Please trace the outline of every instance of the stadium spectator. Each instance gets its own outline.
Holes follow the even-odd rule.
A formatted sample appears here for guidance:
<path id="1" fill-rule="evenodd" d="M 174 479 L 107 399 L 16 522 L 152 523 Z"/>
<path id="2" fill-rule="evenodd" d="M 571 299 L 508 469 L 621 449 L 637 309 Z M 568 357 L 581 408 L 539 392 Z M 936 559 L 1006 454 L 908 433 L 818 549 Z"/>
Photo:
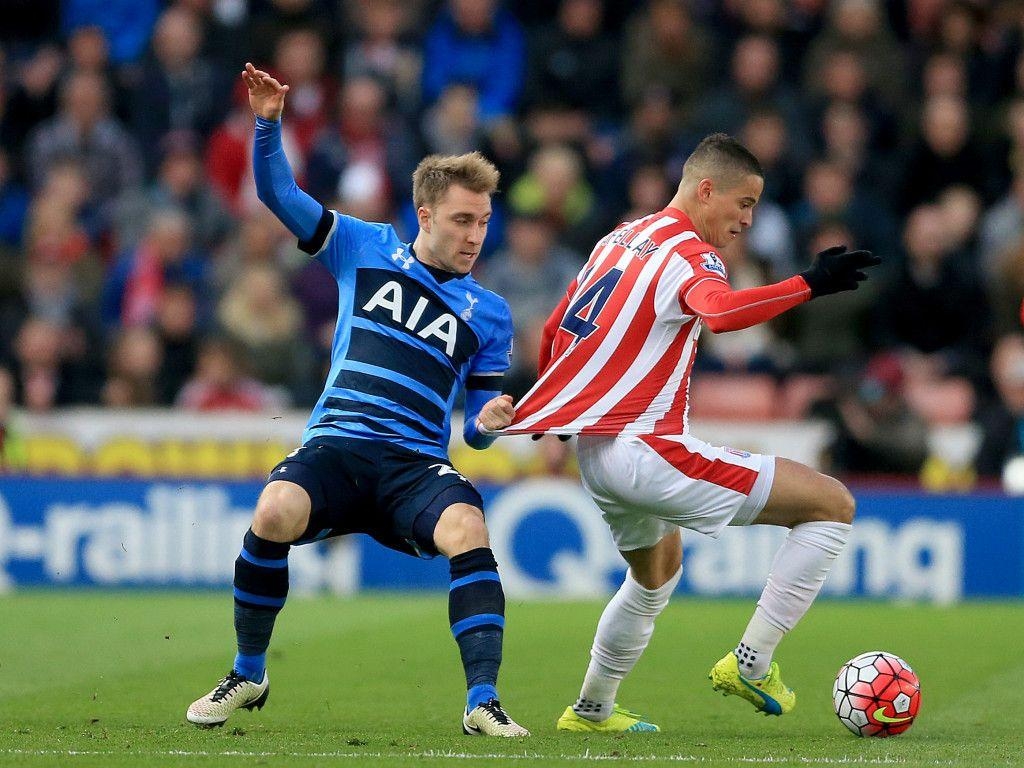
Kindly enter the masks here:
<path id="1" fill-rule="evenodd" d="M 778 44 L 771 38 L 750 34 L 737 42 L 730 59 L 730 77 L 716 87 L 707 90 L 705 96 L 697 104 L 687 125 L 694 137 L 717 130 L 733 134 L 739 133 L 746 122 L 756 110 L 770 108 L 783 116 L 788 130 L 788 142 L 791 147 L 804 147 L 810 145 L 806 110 L 793 88 L 781 80 L 779 52 Z"/>
<path id="2" fill-rule="evenodd" d="M 988 302 L 992 312 L 995 335 L 1002 336 L 1017 331 L 1022 321 L 1019 312 L 1021 300 L 1024 295 L 1024 235 L 1013 244 L 1005 248 L 991 267 L 986 283 Z"/>
<path id="3" fill-rule="evenodd" d="M 876 199 L 870 190 L 856 187 L 848 171 L 836 162 L 819 159 L 809 165 L 803 179 L 803 198 L 790 210 L 798 246 L 802 248 L 809 236 L 823 221 L 840 220 L 849 230 L 857 243 L 887 257 L 894 254 L 895 226 L 883 202 Z"/>
<path id="4" fill-rule="evenodd" d="M 5 103 L 0 111 L 0 144 L 10 151 L 15 178 L 27 180 L 29 173 L 24 155 L 25 145 L 31 132 L 41 123 L 52 118 L 57 110 L 59 81 L 64 59 L 55 45 L 40 45 L 12 77 L 12 82 Z M 1 95 L 7 87 L 6 82 L 0 88 Z"/>
<path id="5" fill-rule="evenodd" d="M 13 333 L 13 357 L 11 369 L 15 384 L 16 402 L 27 410 L 35 412 L 47 412 L 57 407 L 96 401 L 96 393 L 92 388 L 93 382 L 80 375 L 80 371 L 66 361 L 63 352 L 64 345 L 63 328 L 53 321 L 29 315 Z"/>
<path id="6" fill-rule="evenodd" d="M 134 247 L 144 235 L 145 227 L 155 211 L 172 208 L 182 211 L 188 216 L 192 239 L 196 246 L 208 252 L 216 251 L 234 230 L 236 225 L 223 200 L 211 186 L 204 172 L 199 135 L 186 131 L 172 131 L 163 135 L 159 144 L 158 161 L 156 178 L 143 188 L 134 188 L 123 193 L 112 206 L 117 248 L 124 249 Z"/>
<path id="7" fill-rule="evenodd" d="M 29 201 L 26 189 L 13 178 L 8 152 L 0 145 L 0 251 L 17 247 L 21 243 Z"/>
<path id="8" fill-rule="evenodd" d="M 791 206 L 799 199 L 803 172 L 810 157 L 806 155 L 808 148 L 801 149 L 793 146 L 793 139 L 783 115 L 772 107 L 754 109 L 742 125 L 739 135 L 745 145 L 749 147 L 770 176 L 766 183 L 764 197 L 782 206 Z"/>
<path id="9" fill-rule="evenodd" d="M 416 142 L 402 120 L 389 109 L 386 90 L 378 81 L 368 76 L 358 76 L 346 80 L 339 93 L 337 119 L 321 133 L 309 156 L 305 174 L 306 184 L 313 197 L 332 203 L 343 197 L 362 199 L 369 198 L 386 214 L 384 220 L 389 220 L 396 199 L 406 199 L 410 190 L 410 179 L 418 155 Z"/>
<path id="10" fill-rule="evenodd" d="M 103 405 L 114 408 L 152 407 L 161 404 L 159 375 L 163 359 L 163 348 L 159 337 L 152 328 L 140 325 L 122 327 L 114 335 L 110 344 L 108 354 L 107 376 L 101 391 L 101 401 Z"/>
<path id="11" fill-rule="evenodd" d="M 445 89 L 433 106 L 425 111 L 420 126 L 420 130 L 427 152 L 442 154 L 461 154 L 482 148 L 486 140 L 486 135 L 478 119 L 477 96 L 476 90 L 466 85 L 454 84 Z"/>
<path id="12" fill-rule="evenodd" d="M 102 376 L 100 357 L 102 332 L 95 311 L 95 276 L 89 276 L 87 267 L 61 257 L 60 252 L 49 249 L 43 239 L 34 232 L 24 264 L 19 293 L 14 300 L 19 317 L 36 317 L 53 323 L 61 329 L 61 355 L 65 366 L 73 370 L 79 383 L 79 400 L 91 399 Z"/>
<path id="13" fill-rule="evenodd" d="M 142 182 L 142 162 L 136 143 L 124 127 L 110 112 L 110 87 L 103 77 L 93 72 L 73 72 L 62 82 L 60 92 L 60 109 L 54 117 L 38 125 L 29 138 L 27 171 L 34 187 L 38 190 L 52 165 L 73 160 L 82 166 L 89 186 L 90 196 L 99 209 L 105 211 L 107 207 L 120 193 Z"/>
<path id="14" fill-rule="evenodd" d="M 654 0 L 645 7 L 637 10 L 627 24 L 622 48 L 620 77 L 622 100 L 634 110 L 647 93 L 653 90 L 667 94 L 672 110 L 678 114 L 686 115 L 703 94 L 701 83 L 706 83 L 717 53 L 712 35 L 695 21 L 687 4 L 678 0 Z"/>
<path id="15" fill-rule="evenodd" d="M 448 86 L 455 83 L 468 84 L 477 89 L 480 121 L 486 126 L 509 119 L 518 107 L 524 82 L 526 60 L 524 35 L 519 23 L 507 9 L 503 8 L 498 0 L 448 0 L 445 8 L 439 12 L 424 41 L 422 97 L 425 105 L 433 104 Z"/>
<path id="16" fill-rule="evenodd" d="M 870 86 L 866 72 L 866 64 L 856 52 L 839 50 L 828 59 L 821 75 L 819 88 L 804 98 L 811 104 L 811 123 L 820 123 L 822 113 L 833 103 L 847 104 L 857 108 L 867 122 L 869 144 L 873 151 L 888 152 L 897 147 L 900 138 L 898 121 L 894 112 L 887 108 L 884 102 Z M 903 109 L 903 114 L 913 114 L 912 110 Z"/>
<path id="17" fill-rule="evenodd" d="M 161 296 L 154 322 L 154 329 L 163 348 L 163 354 L 157 378 L 157 398 L 160 405 L 169 406 L 174 404 L 179 393 L 196 368 L 200 336 L 197 300 L 193 289 L 186 284 L 171 284 L 166 286 Z"/>
<path id="18" fill-rule="evenodd" d="M 161 140 L 169 131 L 184 131 L 207 135 L 224 117 L 228 87 L 223 77 L 202 54 L 202 28 L 194 15 L 183 7 L 173 6 L 162 12 L 154 30 L 151 47 L 152 54 L 145 62 L 131 98 L 130 127 L 142 147 L 158 147 Z M 145 154 L 149 176 L 155 174 L 160 157 L 155 151 Z"/>
<path id="19" fill-rule="evenodd" d="M 276 616 L 286 601 L 288 586 L 287 558 L 291 545 L 356 532 L 367 533 L 392 549 L 412 555 L 444 554 L 450 561 L 449 621 L 463 661 L 467 688 L 463 733 L 514 738 L 530 735 L 501 708 L 496 688 L 504 628 L 504 596 L 488 541 L 479 492 L 447 462 L 452 401 L 466 383 L 465 441 L 479 450 L 493 442 L 492 430 L 507 426 L 512 416 L 511 398 L 500 395 L 499 377 L 508 367 L 513 332 L 506 302 L 480 287 L 470 276 L 485 237 L 498 171 L 480 155 L 426 158 L 415 170 L 414 193 L 420 230 L 412 244 L 403 243 L 390 225 L 369 223 L 330 211 L 297 187 L 282 148 L 280 126 L 288 87 L 247 62 L 243 77 L 256 120 L 254 167 L 261 199 L 346 290 L 341 295 L 331 371 L 303 438 L 303 445 L 278 463 L 260 497 L 236 565 L 234 600 L 237 653 L 231 670 L 214 689 L 188 706 L 187 720 L 202 726 L 220 725 L 238 708 L 261 708 L 270 694 L 265 660 Z"/>
<path id="20" fill-rule="evenodd" d="M 877 0 L 838 0 L 829 4 L 828 25 L 811 42 L 804 58 L 804 86 L 813 91 L 819 78 L 827 70 L 827 64 L 837 51 L 850 51 L 863 63 L 868 85 L 880 95 L 887 110 L 898 111 L 904 106 L 907 86 L 904 78 L 893 77 L 893 73 L 905 71 L 906 57 L 897 40 L 885 22 L 882 3 Z"/>
<path id="21" fill-rule="evenodd" d="M 978 421 L 982 429 L 982 440 L 974 459 L 974 467 L 980 477 L 999 477 L 1008 461 L 1016 456 L 1024 456 L 1024 337 L 1018 332 L 1001 337 L 996 343 L 989 362 L 996 395 L 983 405 L 978 415 Z"/>
<path id="22" fill-rule="evenodd" d="M 554 227 L 557 240 L 578 253 L 590 248 L 596 239 L 595 232 L 604 224 L 594 190 L 587 180 L 583 159 L 573 148 L 563 145 L 547 145 L 539 148 L 530 156 L 527 172 L 518 178 L 509 189 L 507 199 L 512 210 L 519 215 L 543 217 Z"/>
<path id="23" fill-rule="evenodd" d="M 904 350 L 926 356 L 937 375 L 976 375 L 983 369 L 990 338 L 990 312 L 984 291 L 978 276 L 968 260 L 956 257 L 951 248 L 951 241 L 944 215 L 938 206 L 928 205 L 915 208 L 907 218 L 903 235 L 904 255 L 901 266 L 879 298 L 876 316 L 876 326 L 882 346 L 889 349 Z"/>
<path id="24" fill-rule="evenodd" d="M 993 205 L 983 213 L 980 225 L 979 242 L 979 265 L 984 275 L 991 278 L 998 270 L 998 266 L 1008 252 L 1016 247 L 1024 235 L 1024 166 L 1018 166 L 1014 172 L 1009 191 Z"/>
<path id="25" fill-rule="evenodd" d="M 824 250 L 807 271 L 769 286 L 733 291 L 717 249 L 728 247 L 749 225 L 764 183 L 758 160 L 733 138 L 714 133 L 701 141 L 684 165 L 678 189 L 666 207 L 636 221 L 624 223 L 603 238 L 578 278 L 572 281 L 544 327 L 537 385 L 518 404 L 509 433 L 579 435 L 577 450 L 582 480 L 610 526 L 614 541 L 630 568 L 599 622 L 580 696 L 558 719 L 558 729 L 581 732 L 657 731 L 658 727 L 615 703 L 617 690 L 648 644 L 656 621 L 681 578 L 681 527 L 715 535 L 727 525 L 764 524 L 791 528 L 775 558 L 767 584 L 739 644 L 712 667 L 709 675 L 714 689 L 744 698 L 766 714 L 784 715 L 795 706 L 795 694 L 783 683 L 773 650 L 810 607 L 851 530 L 855 501 L 841 483 L 790 460 L 711 446 L 689 434 L 686 418 L 690 369 L 703 323 L 714 332 L 737 330 L 766 321 L 812 298 L 856 289 L 878 257 L 839 246 Z"/>
<path id="26" fill-rule="evenodd" d="M 171 209 L 155 211 L 147 225 L 145 235 L 137 245 L 124 251 L 110 269 L 104 282 L 101 301 L 102 318 L 108 328 L 151 323 L 155 316 L 161 296 L 166 286 L 172 283 L 183 283 L 192 287 L 200 301 L 202 318 L 208 317 L 207 290 L 209 267 L 206 255 L 193 249 L 190 241 L 189 220 L 184 213 Z"/>
<path id="27" fill-rule="evenodd" d="M 611 160 L 595 167 L 595 187 L 613 210 L 623 210 L 628 204 L 628 194 L 622 184 L 622 179 L 632 177 L 639 167 L 646 165 L 656 165 L 666 169 L 676 168 L 685 156 L 683 149 L 684 142 L 677 131 L 677 116 L 673 107 L 670 94 L 665 89 L 651 88 L 639 95 L 636 103 L 626 118 L 625 123 L 614 135 Z"/>
<path id="28" fill-rule="evenodd" d="M 237 228 L 232 235 L 217 252 L 213 267 L 213 283 L 219 295 L 240 275 L 252 268 L 267 265 L 278 267 L 290 273 L 300 271 L 308 265 L 308 260 L 298 249 L 288 235 L 286 228 L 264 207 L 254 209 L 237 222 Z M 333 324 L 333 314 L 336 310 L 336 295 L 331 308 Z"/>
<path id="29" fill-rule="evenodd" d="M 917 476 L 928 456 L 928 425 L 908 405 L 904 391 L 905 373 L 899 356 L 892 353 L 882 353 L 869 360 L 862 374 L 840 392 L 833 403 L 817 409 L 815 414 L 827 416 L 835 432 L 826 450 L 825 470 L 842 475 L 864 475 L 875 474 Z"/>
<path id="30" fill-rule="evenodd" d="M 531 33 L 528 47 L 527 70 L 523 100 L 524 109 L 557 107 L 562 119 L 589 123 L 594 120 L 605 122 L 616 119 L 621 109 L 621 102 L 616 98 L 619 93 L 619 61 L 614 41 L 603 32 L 604 0 L 561 0 L 554 23 L 540 27 Z"/>
<path id="31" fill-rule="evenodd" d="M 282 79 L 290 83 L 292 114 L 290 121 L 299 150 L 304 158 L 308 155 L 318 134 L 326 125 L 335 101 L 336 83 L 326 74 L 327 54 L 323 38 L 319 30 L 299 28 L 289 31 L 280 37 L 275 47 L 273 66 Z"/>
<path id="32" fill-rule="evenodd" d="M 420 88 L 422 76 L 422 51 L 412 38 L 422 22 L 423 10 L 421 0 L 359 0 L 345 5 L 350 17 L 345 24 L 351 38 L 345 44 L 342 68 L 346 78 L 367 75 L 385 83 L 397 109 L 408 120 L 414 119 L 420 106 Z"/>
<path id="33" fill-rule="evenodd" d="M 313 354 L 303 337 L 303 320 L 299 303 L 288 293 L 287 284 L 282 274 L 271 265 L 252 266 L 236 277 L 219 303 L 217 314 L 219 325 L 226 335 L 238 344 L 245 356 L 248 372 L 261 382 L 287 390 L 291 402 L 313 405 L 319 393 L 309 385 L 313 375 Z"/>
<path id="34" fill-rule="evenodd" d="M 822 141 L 821 158 L 842 168 L 858 190 L 873 190 L 873 196 L 879 199 L 879 210 L 889 209 L 887 219 L 892 217 L 891 206 L 884 203 L 892 199 L 896 186 L 897 169 L 892 157 L 895 151 L 884 151 L 872 140 L 870 123 L 865 111 L 856 105 L 840 101 L 833 101 L 826 105 L 819 120 L 820 136 Z"/>
<path id="35" fill-rule="evenodd" d="M 244 353 L 234 341 L 221 337 L 210 337 L 200 342 L 194 374 L 187 380 L 177 396 L 176 405 L 186 410 L 206 412 L 225 411 L 265 412 L 282 408 L 283 403 L 276 393 L 260 382 L 246 373 Z"/>
<path id="36" fill-rule="evenodd" d="M 944 189 L 953 185 L 963 185 L 972 188 L 988 203 L 993 184 L 988 174 L 988 159 L 971 139 L 971 119 L 968 106 L 962 97 L 938 96 L 925 101 L 920 120 L 920 135 L 909 151 L 903 174 L 903 184 L 900 196 L 901 212 L 906 213 L 919 204 L 933 202 Z"/>
<path id="37" fill-rule="evenodd" d="M 250 17 L 246 25 L 244 38 L 250 47 L 249 52 L 255 61 L 270 62 L 279 40 L 291 31 L 315 29 L 323 35 L 329 57 L 334 55 L 339 33 L 342 28 L 339 22 L 341 4 L 326 0 L 268 0 L 257 4 L 252 2 Z M 237 67 L 237 59 L 231 63 Z"/>
<path id="38" fill-rule="evenodd" d="M 65 37 L 83 27 L 100 27 L 108 40 L 111 61 L 117 66 L 138 61 L 144 53 L 159 12 L 160 4 L 158 0 L 61 0 L 61 29 Z"/>

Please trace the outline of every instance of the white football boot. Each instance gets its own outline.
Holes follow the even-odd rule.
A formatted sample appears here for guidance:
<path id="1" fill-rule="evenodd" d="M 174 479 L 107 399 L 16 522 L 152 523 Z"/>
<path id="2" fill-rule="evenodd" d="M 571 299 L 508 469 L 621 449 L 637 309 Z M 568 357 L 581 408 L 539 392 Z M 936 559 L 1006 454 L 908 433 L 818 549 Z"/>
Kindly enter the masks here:
<path id="1" fill-rule="evenodd" d="M 472 711 L 465 712 L 463 718 L 463 732 L 468 735 L 510 737 L 521 737 L 530 736 L 530 732 L 511 719 L 501 706 L 497 699 L 491 699 L 475 707 Z"/>
<path id="2" fill-rule="evenodd" d="M 251 682 L 232 670 L 218 684 L 210 693 L 194 701 L 188 708 L 186 715 L 188 721 L 197 725 L 209 727 L 222 725 L 236 709 L 241 708 L 249 710 L 262 709 L 269 696 L 269 678 L 265 670 L 261 683 Z"/>

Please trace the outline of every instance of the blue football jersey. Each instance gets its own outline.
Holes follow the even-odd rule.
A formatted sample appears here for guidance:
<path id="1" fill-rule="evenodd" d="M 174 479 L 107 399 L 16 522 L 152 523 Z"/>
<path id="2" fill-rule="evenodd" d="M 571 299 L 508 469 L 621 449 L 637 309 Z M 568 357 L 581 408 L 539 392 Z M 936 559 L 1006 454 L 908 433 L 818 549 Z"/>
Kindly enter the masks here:
<path id="1" fill-rule="evenodd" d="M 509 307 L 501 297 L 479 285 L 471 275 L 461 276 L 432 270 L 416 259 L 409 245 L 400 240 L 391 224 L 370 223 L 332 211 L 326 212 L 314 240 L 302 245 L 328 268 L 339 285 L 339 310 L 331 357 L 331 368 L 322 394 L 309 419 L 302 442 L 316 436 L 337 436 L 388 441 L 421 452 L 447 459 L 452 407 L 459 392 L 469 377 L 500 376 L 510 365 L 513 330 Z"/>

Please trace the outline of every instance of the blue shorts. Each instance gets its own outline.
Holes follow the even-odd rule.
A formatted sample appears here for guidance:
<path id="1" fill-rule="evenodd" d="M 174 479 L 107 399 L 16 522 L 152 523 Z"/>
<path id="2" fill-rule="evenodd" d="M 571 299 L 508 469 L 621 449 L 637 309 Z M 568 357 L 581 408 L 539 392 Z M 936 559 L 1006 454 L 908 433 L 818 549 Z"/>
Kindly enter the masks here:
<path id="1" fill-rule="evenodd" d="M 365 533 L 391 549 L 422 557 L 432 557 L 438 554 L 433 538 L 433 531 L 442 512 L 453 503 L 467 503 L 482 510 L 483 502 L 477 490 L 445 460 L 412 451 L 386 442 L 351 438 L 315 437 L 281 461 L 269 475 L 268 481 L 285 480 L 301 486 L 310 496 L 312 508 L 308 527 L 294 544 L 299 544 L 351 533 Z"/>

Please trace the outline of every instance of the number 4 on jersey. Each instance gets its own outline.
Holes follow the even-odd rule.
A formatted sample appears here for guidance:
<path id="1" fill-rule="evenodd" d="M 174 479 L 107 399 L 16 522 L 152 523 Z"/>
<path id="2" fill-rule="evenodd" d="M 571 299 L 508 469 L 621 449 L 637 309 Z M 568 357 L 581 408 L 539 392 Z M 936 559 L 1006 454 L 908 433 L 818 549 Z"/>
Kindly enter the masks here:
<path id="1" fill-rule="evenodd" d="M 576 300 L 567 310 L 560 325 L 561 328 L 574 335 L 579 339 L 585 339 L 598 329 L 599 325 L 595 321 L 623 274 L 622 269 L 612 268 L 588 288 Z"/>

